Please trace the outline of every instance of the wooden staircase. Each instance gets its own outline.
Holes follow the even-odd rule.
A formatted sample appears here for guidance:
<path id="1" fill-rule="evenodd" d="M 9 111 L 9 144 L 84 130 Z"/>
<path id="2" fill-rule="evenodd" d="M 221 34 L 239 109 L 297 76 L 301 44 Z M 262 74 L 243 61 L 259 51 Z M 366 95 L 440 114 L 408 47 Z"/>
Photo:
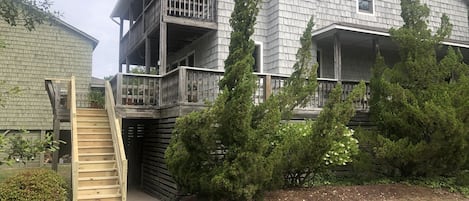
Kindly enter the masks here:
<path id="1" fill-rule="evenodd" d="M 78 191 L 77 200 L 82 201 L 111 201 L 122 200 L 121 189 L 117 167 L 116 157 L 113 143 L 108 115 L 105 109 L 77 109 L 76 113 L 77 127 L 78 155 Z"/>

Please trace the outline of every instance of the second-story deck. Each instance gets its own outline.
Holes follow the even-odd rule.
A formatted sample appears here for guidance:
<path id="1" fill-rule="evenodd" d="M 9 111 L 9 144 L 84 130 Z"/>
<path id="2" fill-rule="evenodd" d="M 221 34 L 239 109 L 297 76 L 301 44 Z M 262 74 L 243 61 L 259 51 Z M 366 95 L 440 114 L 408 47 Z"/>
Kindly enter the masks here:
<path id="1" fill-rule="evenodd" d="M 111 80 L 111 84 L 116 102 L 116 110 L 122 118 L 153 118 L 174 117 L 183 115 L 195 110 L 205 107 L 207 101 L 212 103 L 220 93 L 219 82 L 223 76 L 223 71 L 209 69 L 179 66 L 178 68 L 163 75 L 129 74 L 118 74 Z M 326 102 L 331 91 L 340 80 L 317 78 L 318 86 L 314 95 L 307 106 L 303 108 L 296 108 L 295 113 L 297 118 L 317 115 Z M 257 77 L 257 88 L 252 98 L 254 103 L 258 104 L 264 102 L 270 95 L 278 92 L 283 86 L 289 76 L 261 73 L 254 73 Z M 355 106 L 358 111 L 367 111 L 370 91 L 367 84 L 367 91 L 365 96 L 360 100 L 355 102 Z M 349 81 L 341 80 L 344 98 L 349 94 L 358 83 L 358 81 Z"/>
<path id="2" fill-rule="evenodd" d="M 121 18 L 120 55 L 120 62 L 123 64 L 128 57 L 133 57 L 133 54 L 140 54 L 136 50 L 144 47 L 144 41 L 148 38 L 159 38 L 160 23 L 166 23 L 169 25 L 167 29 L 168 35 L 173 37 L 168 37 L 168 52 L 175 51 L 188 44 L 181 44 L 181 41 L 175 42 L 170 40 L 182 39 L 186 40 L 190 38 L 196 38 L 202 35 L 206 32 L 217 28 L 216 19 L 216 0 L 148 0 L 126 1 L 121 0 L 117 5 L 113 12 L 112 16 Z M 124 23 L 128 23 L 128 30 L 124 34 Z M 129 61 L 132 63 L 137 63 L 140 61 Z"/>

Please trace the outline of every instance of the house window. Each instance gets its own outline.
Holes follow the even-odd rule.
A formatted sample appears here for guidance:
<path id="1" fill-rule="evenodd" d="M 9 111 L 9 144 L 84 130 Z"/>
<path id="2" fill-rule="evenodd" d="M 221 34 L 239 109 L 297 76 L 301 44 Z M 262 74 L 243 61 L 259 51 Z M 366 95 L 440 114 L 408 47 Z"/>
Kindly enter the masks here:
<path id="1" fill-rule="evenodd" d="M 253 56 L 255 61 L 253 67 L 253 72 L 262 73 L 263 71 L 263 50 L 262 43 L 258 42 L 256 42 L 254 51 L 252 55 Z"/>
<path id="2" fill-rule="evenodd" d="M 358 6 L 358 11 L 362 13 L 374 14 L 374 0 L 357 0 Z"/>

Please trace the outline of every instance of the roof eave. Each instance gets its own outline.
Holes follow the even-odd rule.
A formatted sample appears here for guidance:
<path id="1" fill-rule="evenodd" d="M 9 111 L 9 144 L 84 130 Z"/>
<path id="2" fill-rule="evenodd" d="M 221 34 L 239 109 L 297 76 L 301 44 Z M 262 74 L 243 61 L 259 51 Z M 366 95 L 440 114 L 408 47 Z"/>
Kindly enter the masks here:
<path id="1" fill-rule="evenodd" d="M 88 34 L 80 30 L 64 21 L 57 17 L 55 17 L 54 20 L 65 27 L 75 32 L 84 38 L 88 40 L 92 43 L 93 49 L 94 50 L 98 44 L 99 42 L 99 40 Z"/>

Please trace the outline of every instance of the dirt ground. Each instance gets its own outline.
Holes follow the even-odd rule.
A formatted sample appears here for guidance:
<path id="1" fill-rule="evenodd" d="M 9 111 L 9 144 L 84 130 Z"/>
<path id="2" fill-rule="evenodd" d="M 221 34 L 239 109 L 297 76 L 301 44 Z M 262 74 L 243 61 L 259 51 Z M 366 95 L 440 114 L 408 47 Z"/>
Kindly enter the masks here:
<path id="1" fill-rule="evenodd" d="M 445 190 L 439 189 L 434 189 L 417 186 L 412 186 L 401 184 L 385 184 L 381 185 L 346 186 L 326 186 L 309 188 L 305 188 L 285 190 L 281 190 L 265 193 L 265 201 L 336 201 L 344 200 L 349 201 L 469 201 L 469 198 L 466 198 L 460 194 L 456 193 L 451 193 Z"/>

